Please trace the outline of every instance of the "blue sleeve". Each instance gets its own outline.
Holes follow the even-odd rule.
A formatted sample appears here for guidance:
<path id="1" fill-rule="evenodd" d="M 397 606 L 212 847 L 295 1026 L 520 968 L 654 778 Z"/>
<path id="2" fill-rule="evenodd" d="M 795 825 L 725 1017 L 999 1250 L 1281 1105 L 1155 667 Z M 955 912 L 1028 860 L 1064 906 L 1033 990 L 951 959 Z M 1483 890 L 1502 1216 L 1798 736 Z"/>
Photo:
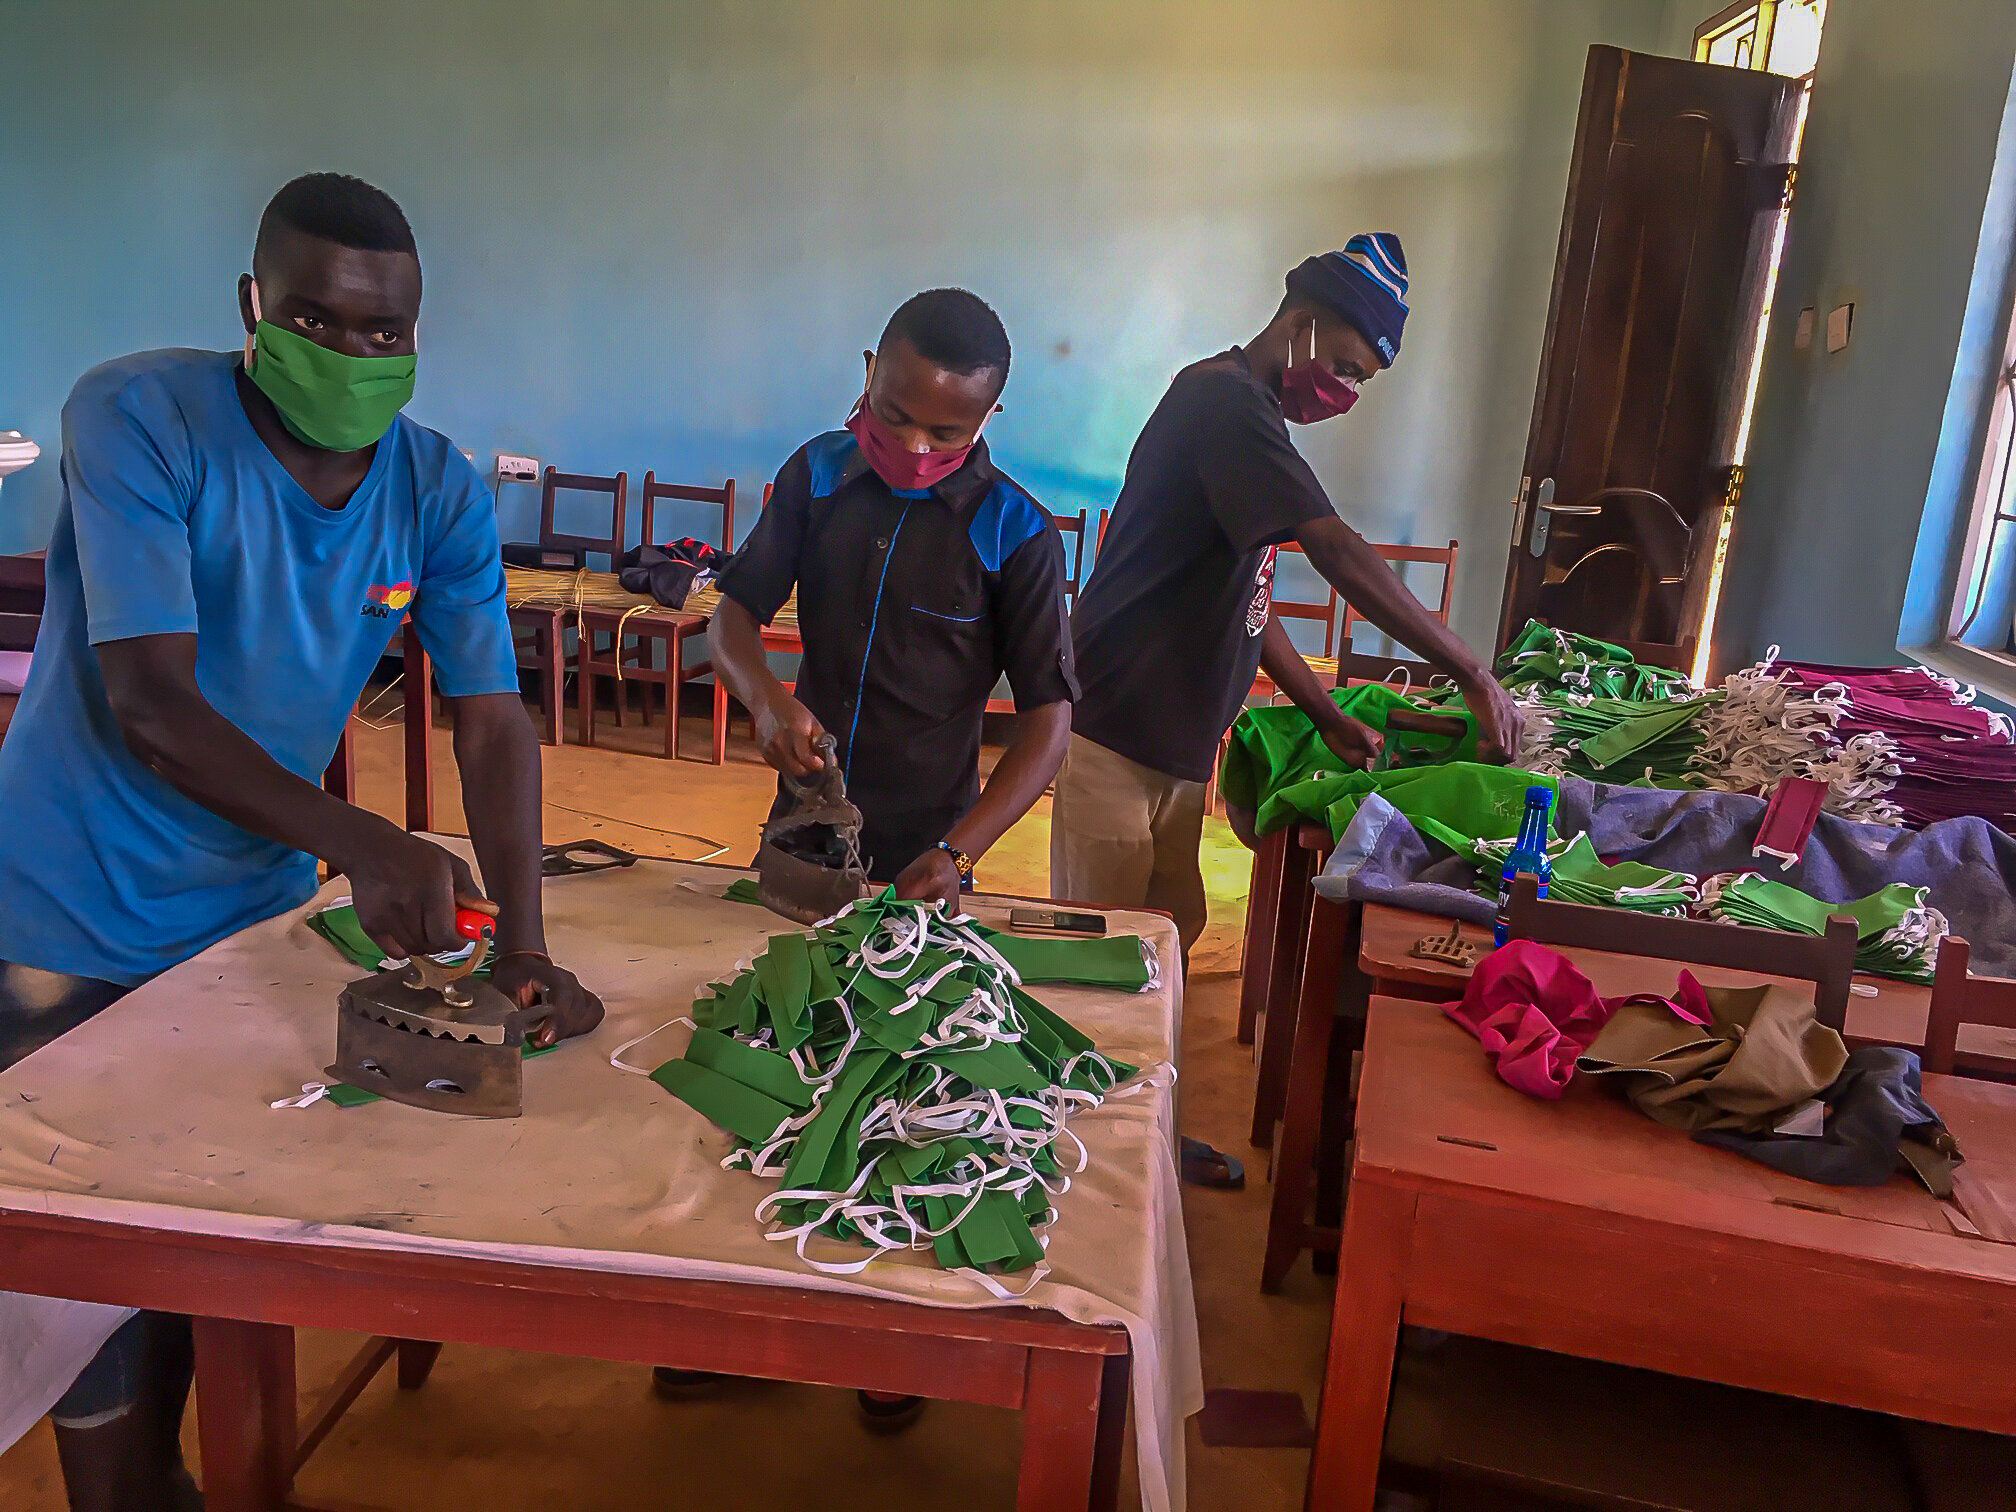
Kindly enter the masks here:
<path id="1" fill-rule="evenodd" d="M 518 691 L 516 657 L 506 606 L 505 577 L 493 503 L 467 461 L 451 448 L 442 464 L 439 487 L 445 498 L 437 518 L 441 521 L 428 545 L 411 613 L 422 643 L 434 662 L 437 683 L 445 696 L 462 697 Z"/>
<path id="2" fill-rule="evenodd" d="M 150 381 L 93 372 L 78 382 L 63 410 L 61 474 L 75 531 L 90 643 L 94 645 L 152 635 L 196 633 L 198 625 L 192 582 L 188 514 L 195 487 L 187 421 L 171 397 Z"/>

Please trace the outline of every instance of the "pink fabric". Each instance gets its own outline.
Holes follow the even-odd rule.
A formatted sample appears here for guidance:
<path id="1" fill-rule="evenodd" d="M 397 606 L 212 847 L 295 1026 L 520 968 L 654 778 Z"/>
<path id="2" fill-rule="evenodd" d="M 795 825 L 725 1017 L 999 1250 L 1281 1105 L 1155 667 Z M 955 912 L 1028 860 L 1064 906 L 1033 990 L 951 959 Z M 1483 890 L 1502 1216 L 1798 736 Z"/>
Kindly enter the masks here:
<path id="1" fill-rule="evenodd" d="M 1559 1099 L 1574 1076 L 1576 1062 L 1619 1007 L 1629 1002 L 1663 1003 L 1684 1019 L 1705 1026 L 1713 1020 L 1704 991 L 1692 975 L 1683 970 L 1671 999 L 1650 993 L 1610 999 L 1600 998 L 1588 978 L 1568 959 L 1547 947 L 1517 939 L 1491 953 L 1475 969 L 1461 1001 L 1444 1005 L 1444 1013 L 1478 1039 L 1503 1081 L 1535 1098 Z"/>

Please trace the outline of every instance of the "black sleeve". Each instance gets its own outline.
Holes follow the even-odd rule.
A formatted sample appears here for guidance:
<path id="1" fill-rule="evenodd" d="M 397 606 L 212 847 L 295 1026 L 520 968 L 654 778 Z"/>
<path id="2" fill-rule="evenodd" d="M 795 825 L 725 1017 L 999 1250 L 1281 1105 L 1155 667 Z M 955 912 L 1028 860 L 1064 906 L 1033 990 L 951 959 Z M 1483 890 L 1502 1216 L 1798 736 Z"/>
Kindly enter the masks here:
<path id="1" fill-rule="evenodd" d="M 1057 528 L 1046 520 L 1044 528 L 1014 551 L 1002 565 L 997 587 L 997 634 L 1001 668 L 1009 682 L 1018 710 L 1027 710 L 1059 702 L 1076 702 L 1079 691 L 1064 595 L 1066 579 L 1064 548 Z"/>
<path id="2" fill-rule="evenodd" d="M 1249 381 L 1216 376 L 1199 382 L 1193 401 L 1192 426 L 1199 479 L 1214 516 L 1237 553 L 1292 539 L 1299 527 L 1335 511 L 1310 467 L 1291 442 L 1277 405 L 1267 394 Z"/>
<path id="3" fill-rule="evenodd" d="M 798 579 L 810 510 L 810 467 L 802 448 L 786 463 L 774 482 L 772 497 L 719 581 L 720 593 L 741 605 L 761 624 L 767 626 L 784 605 Z"/>

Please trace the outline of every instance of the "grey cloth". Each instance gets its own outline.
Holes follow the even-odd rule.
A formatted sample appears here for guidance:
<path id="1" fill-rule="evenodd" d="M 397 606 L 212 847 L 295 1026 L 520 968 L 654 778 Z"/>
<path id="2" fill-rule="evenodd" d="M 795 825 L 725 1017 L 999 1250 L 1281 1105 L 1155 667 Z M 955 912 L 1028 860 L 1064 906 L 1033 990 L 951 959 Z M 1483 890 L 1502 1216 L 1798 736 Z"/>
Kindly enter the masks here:
<path id="1" fill-rule="evenodd" d="M 1987 975 L 2016 976 L 2016 840 L 1978 817 L 1939 821 L 1919 831 L 1851 822 L 1830 814 L 1821 815 L 1801 862 L 1786 871 L 1771 857 L 1753 858 L 1749 850 L 1765 808 L 1764 799 L 1720 792 L 1680 792 L 1593 784 L 1570 776 L 1561 780 L 1556 829 L 1565 836 L 1585 832 L 1602 858 L 1643 862 L 1699 875 L 1755 870 L 1825 901 L 1844 902 L 1867 896 L 1894 882 L 1929 888 L 1929 903 L 1947 916 L 1952 932 L 1970 940 L 1974 970 Z M 1420 834 L 1407 819 L 1375 795 L 1366 798 L 1315 886 L 1328 899 L 1374 901 L 1482 924 L 1493 917 L 1494 903 L 1474 893 L 1475 865 Z"/>

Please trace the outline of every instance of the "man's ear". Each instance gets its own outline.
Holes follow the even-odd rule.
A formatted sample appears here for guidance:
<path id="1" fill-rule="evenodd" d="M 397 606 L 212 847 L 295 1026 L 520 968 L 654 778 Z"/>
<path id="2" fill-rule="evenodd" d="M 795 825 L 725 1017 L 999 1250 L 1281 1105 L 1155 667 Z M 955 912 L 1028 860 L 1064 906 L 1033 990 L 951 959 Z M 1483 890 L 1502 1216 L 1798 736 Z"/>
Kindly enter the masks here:
<path id="1" fill-rule="evenodd" d="M 243 273 L 238 282 L 237 291 L 243 329 L 248 336 L 253 332 L 258 318 L 254 309 L 254 277 L 249 273 Z"/>

